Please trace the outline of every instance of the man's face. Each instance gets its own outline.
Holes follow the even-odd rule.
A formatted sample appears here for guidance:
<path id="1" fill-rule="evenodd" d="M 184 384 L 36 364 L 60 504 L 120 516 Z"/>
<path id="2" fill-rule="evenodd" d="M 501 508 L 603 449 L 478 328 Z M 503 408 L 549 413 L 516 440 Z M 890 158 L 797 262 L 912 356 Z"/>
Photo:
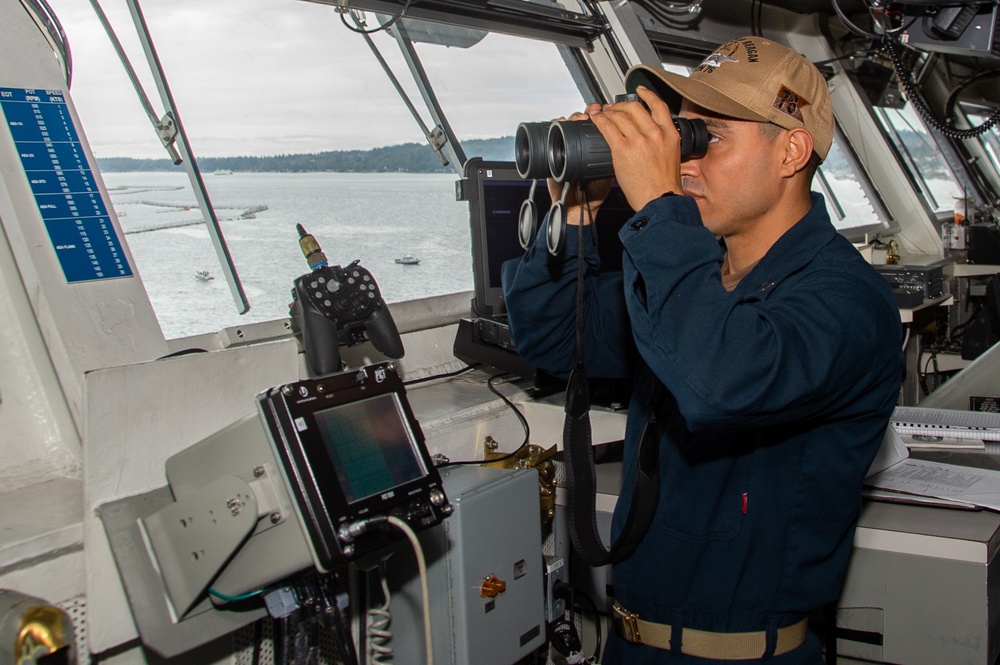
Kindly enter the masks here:
<path id="1" fill-rule="evenodd" d="M 720 116 L 684 101 L 680 115 L 687 118 L 699 118 L 705 121 L 710 137 L 708 151 L 704 157 L 682 162 L 681 169 L 683 193 L 694 198 L 699 208 L 705 226 L 716 236 L 729 236 L 752 230 L 755 226 L 772 207 L 777 197 L 780 180 L 777 169 L 781 162 L 775 147 L 780 143 L 762 133 L 759 122 L 741 120 Z"/>

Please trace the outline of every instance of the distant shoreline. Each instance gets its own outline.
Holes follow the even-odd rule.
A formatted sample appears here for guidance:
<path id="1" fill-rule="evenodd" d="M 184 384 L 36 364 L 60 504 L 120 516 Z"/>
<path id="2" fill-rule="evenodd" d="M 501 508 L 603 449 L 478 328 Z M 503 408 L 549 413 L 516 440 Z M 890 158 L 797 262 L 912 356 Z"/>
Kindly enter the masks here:
<path id="1" fill-rule="evenodd" d="M 351 173 L 454 173 L 453 167 L 443 165 L 437 155 L 425 144 L 411 143 L 364 150 L 337 151 L 269 156 L 213 157 L 199 157 L 197 161 L 202 173 L 251 173 L 255 172 L 280 173 L 330 172 Z M 106 172 L 175 171 L 183 169 L 168 159 L 141 159 L 126 157 L 97 157 L 99 169 Z M 462 145 L 468 157 L 479 156 L 488 160 L 513 161 L 513 137 L 464 141 Z"/>

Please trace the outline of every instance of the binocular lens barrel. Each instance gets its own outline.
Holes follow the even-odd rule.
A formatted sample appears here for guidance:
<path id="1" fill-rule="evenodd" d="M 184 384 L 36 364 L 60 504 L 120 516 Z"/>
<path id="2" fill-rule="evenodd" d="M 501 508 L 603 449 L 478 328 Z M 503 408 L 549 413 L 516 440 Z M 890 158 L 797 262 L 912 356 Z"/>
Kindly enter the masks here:
<path id="1" fill-rule="evenodd" d="M 520 177 L 524 179 L 544 179 L 550 176 L 547 159 L 547 140 L 550 122 L 527 122 L 519 124 L 515 136 L 515 164 Z"/>
<path id="2" fill-rule="evenodd" d="M 558 182 L 581 182 L 612 177 L 614 174 L 610 148 L 592 121 L 588 120 L 573 121 L 558 121 L 550 123 L 521 123 L 515 136 L 515 161 L 519 175 L 523 178 L 537 179 L 551 177 Z M 681 161 L 705 156 L 708 146 L 708 133 L 704 120 L 675 117 L 673 121 L 680 135 L 681 145 Z"/>
<path id="3" fill-rule="evenodd" d="M 592 121 L 588 120 L 553 122 L 548 130 L 548 164 L 551 175 L 557 182 L 581 182 L 612 177 L 614 173 L 610 148 Z"/>

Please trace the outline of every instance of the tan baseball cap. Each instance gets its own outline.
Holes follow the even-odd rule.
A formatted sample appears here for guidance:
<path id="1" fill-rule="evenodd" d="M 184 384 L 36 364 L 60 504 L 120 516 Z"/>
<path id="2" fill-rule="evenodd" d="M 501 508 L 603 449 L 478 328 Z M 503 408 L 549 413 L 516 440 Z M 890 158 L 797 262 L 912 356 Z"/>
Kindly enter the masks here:
<path id="1" fill-rule="evenodd" d="M 804 127 L 814 139 L 814 151 L 824 160 L 834 139 L 834 119 L 826 81 L 814 65 L 799 53 L 787 47 L 759 37 L 743 37 L 727 42 L 709 56 L 687 77 L 642 65 L 634 66 L 626 73 L 626 91 L 632 93 L 641 85 L 655 91 L 676 114 L 683 98 L 720 115 L 741 119 L 773 123 L 786 129 Z"/>

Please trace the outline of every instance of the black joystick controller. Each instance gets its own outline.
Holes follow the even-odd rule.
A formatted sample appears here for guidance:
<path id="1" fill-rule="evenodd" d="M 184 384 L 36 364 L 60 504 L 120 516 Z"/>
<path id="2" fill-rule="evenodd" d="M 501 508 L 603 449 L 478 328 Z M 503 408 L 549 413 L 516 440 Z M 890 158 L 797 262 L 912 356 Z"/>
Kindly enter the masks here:
<path id="1" fill-rule="evenodd" d="M 302 337 L 308 364 L 314 374 L 323 375 L 342 371 L 339 345 L 352 346 L 370 340 L 376 349 L 389 358 L 398 359 L 404 355 L 404 349 L 396 326 L 382 298 L 376 282 L 370 272 L 356 261 L 346 267 L 330 266 L 315 240 L 301 225 L 296 225 L 300 235 L 300 244 L 313 271 L 295 279 L 290 308 L 293 331 Z"/>

